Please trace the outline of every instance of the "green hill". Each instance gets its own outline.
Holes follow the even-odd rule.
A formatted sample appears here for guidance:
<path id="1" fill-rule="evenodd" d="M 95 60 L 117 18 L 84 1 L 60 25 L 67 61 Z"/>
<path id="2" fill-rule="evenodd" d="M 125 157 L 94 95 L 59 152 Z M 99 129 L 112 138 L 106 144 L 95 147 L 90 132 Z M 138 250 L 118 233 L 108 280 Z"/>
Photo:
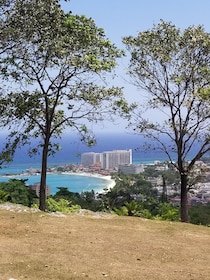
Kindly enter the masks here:
<path id="1" fill-rule="evenodd" d="M 111 279 L 172 280 L 200 280 L 210 280 L 210 228 L 188 224 L 149 220 L 132 217 L 120 217 L 115 215 L 82 211 L 78 214 L 50 214 L 39 212 L 32 213 L 29 209 L 17 206 L 16 208 L 0 209 L 0 236 L 1 240 L 0 253 L 0 280 L 19 279 L 37 280 L 41 279 L 45 280 L 52 279 L 58 280 L 81 279 Z"/>

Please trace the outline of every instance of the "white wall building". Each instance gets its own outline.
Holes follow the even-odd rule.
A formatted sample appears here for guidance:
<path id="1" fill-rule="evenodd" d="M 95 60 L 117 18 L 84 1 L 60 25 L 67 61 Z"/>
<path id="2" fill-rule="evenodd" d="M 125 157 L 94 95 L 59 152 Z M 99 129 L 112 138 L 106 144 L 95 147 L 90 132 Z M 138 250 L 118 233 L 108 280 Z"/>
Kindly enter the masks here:
<path id="1" fill-rule="evenodd" d="M 83 153 L 81 156 L 81 164 L 84 166 L 90 166 L 96 164 L 97 162 L 101 162 L 101 153 L 90 152 L 88 153 Z"/>
<path id="2" fill-rule="evenodd" d="M 106 151 L 102 153 L 93 153 L 95 152 L 87 153 L 83 153 L 81 157 L 81 164 L 85 166 L 90 166 L 98 162 L 101 162 L 101 168 L 105 170 L 109 170 L 118 169 L 119 164 L 120 165 L 127 164 L 132 164 L 132 151 L 131 149 L 129 150 L 122 150 Z"/>
<path id="3" fill-rule="evenodd" d="M 125 164 L 123 165 L 119 165 L 118 170 L 120 173 L 127 174 L 138 174 L 144 172 L 144 165 L 140 164 Z"/>
<path id="4" fill-rule="evenodd" d="M 115 169 L 118 168 L 119 165 L 126 164 L 131 164 L 132 162 L 132 151 L 131 149 L 129 150 L 121 150 L 107 151 L 102 153 L 102 169 L 109 170 Z"/>

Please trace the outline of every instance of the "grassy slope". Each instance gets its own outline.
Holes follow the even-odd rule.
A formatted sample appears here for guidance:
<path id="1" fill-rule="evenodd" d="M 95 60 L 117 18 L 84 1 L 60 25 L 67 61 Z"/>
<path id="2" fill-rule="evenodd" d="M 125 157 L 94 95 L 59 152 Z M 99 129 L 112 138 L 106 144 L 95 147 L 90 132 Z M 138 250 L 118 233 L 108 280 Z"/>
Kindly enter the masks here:
<path id="1" fill-rule="evenodd" d="M 184 279 L 205 280 L 210 279 L 210 228 L 199 226 L 177 223 L 155 221 L 129 217 L 119 217 L 114 215 L 92 214 L 71 214 L 59 217 L 40 212 L 35 213 L 11 211 L 0 209 L 0 280 L 7 280 L 11 278 L 36 280 L 41 279 L 47 280 L 52 279 L 58 280 L 69 279 L 128 279 L 180 280 Z"/>

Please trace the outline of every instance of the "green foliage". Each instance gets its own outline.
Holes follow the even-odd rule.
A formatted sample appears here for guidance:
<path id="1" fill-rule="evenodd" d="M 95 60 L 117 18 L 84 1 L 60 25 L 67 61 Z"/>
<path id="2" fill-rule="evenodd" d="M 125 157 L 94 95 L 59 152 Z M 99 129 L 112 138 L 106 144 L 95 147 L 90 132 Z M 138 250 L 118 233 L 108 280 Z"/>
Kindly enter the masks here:
<path id="1" fill-rule="evenodd" d="M 120 216 L 128 216 L 128 211 L 127 207 L 124 206 L 120 208 L 121 209 L 115 208 L 113 209 L 116 214 Z"/>
<path id="2" fill-rule="evenodd" d="M 157 166 L 149 165 L 144 168 L 144 172 L 143 173 L 146 178 L 151 177 L 158 177 L 160 174 L 156 167 Z"/>
<path id="3" fill-rule="evenodd" d="M 1 189 L 0 190 L 0 202 L 6 202 L 8 199 L 9 193 Z"/>
<path id="4" fill-rule="evenodd" d="M 72 192 L 67 189 L 69 188 L 63 187 L 59 187 L 57 188 L 58 190 L 55 195 L 51 196 L 56 200 L 61 199 L 65 199 L 72 202 L 72 204 L 78 204 L 78 203 L 80 199 L 80 194 L 78 193 Z"/>
<path id="5" fill-rule="evenodd" d="M 8 199 L 13 203 L 22 204 L 30 207 L 33 203 L 33 202 L 36 197 L 35 192 L 30 190 L 25 184 L 26 182 L 25 180 L 11 179 L 7 182 L 1 182 L 0 185 L 0 190 L 7 193 L 8 195 L 7 199 Z"/>
<path id="6" fill-rule="evenodd" d="M 148 196 L 157 197 L 157 191 L 152 187 L 151 183 L 144 179 L 143 175 L 127 175 L 119 174 L 112 177 L 114 178 L 116 183 L 114 187 L 106 193 L 106 203 L 108 204 L 108 208 L 112 209 L 112 208 L 116 207 L 118 208 L 124 206 L 125 202 L 130 202 L 133 200 L 133 196 L 137 197 L 140 200 L 144 199 L 144 196 Z"/>
<path id="7" fill-rule="evenodd" d="M 160 203 L 159 208 L 159 212 L 157 216 L 156 215 L 156 219 L 172 221 L 179 221 L 180 219 L 180 213 L 179 208 L 175 207 L 170 203 Z"/>
<path id="8" fill-rule="evenodd" d="M 130 201 L 132 202 L 127 202 L 126 200 L 125 205 L 126 209 L 127 207 L 128 216 L 135 216 L 137 212 L 139 209 L 138 203 L 134 200 Z"/>
<path id="9" fill-rule="evenodd" d="M 89 192 L 82 192 L 80 195 L 80 204 L 82 208 L 88 209 L 92 211 L 105 211 L 107 210 L 105 206 L 104 201 L 102 198 L 104 196 L 99 197 L 98 194 L 97 196 L 93 190 Z"/>
<path id="10" fill-rule="evenodd" d="M 121 216 L 134 216 L 149 219 L 153 219 L 153 216 L 151 212 L 142 205 L 143 204 L 134 200 L 130 201 L 132 202 L 125 202 L 125 205 L 119 209 L 118 208 L 114 208 L 115 213 Z"/>
<path id="11" fill-rule="evenodd" d="M 153 219 L 154 217 L 148 209 L 142 209 L 140 212 L 140 213 L 139 217 L 147 219 Z"/>
<path id="12" fill-rule="evenodd" d="M 210 226 L 210 204 L 206 204 L 208 205 L 198 205 L 190 207 L 189 210 L 190 222 L 193 224 L 201 225 Z"/>
<path id="13" fill-rule="evenodd" d="M 61 187 L 60 186 L 59 190 L 52 198 L 56 200 L 56 201 L 62 199 L 68 200 L 71 205 L 80 205 L 80 207 L 84 209 L 88 209 L 92 211 L 103 211 L 107 210 L 106 205 L 104 200 L 104 196 L 102 194 L 100 197 L 96 197 L 96 195 L 94 191 L 78 193 L 70 192 L 67 188 Z"/>
<path id="14" fill-rule="evenodd" d="M 134 216 L 149 219 L 167 220 L 170 221 L 179 221 L 180 219 L 180 215 L 179 208 L 175 207 L 170 203 L 159 203 L 155 205 L 156 209 L 152 209 L 151 204 L 146 204 L 139 202 L 137 202 L 133 200 L 134 201 L 128 202 L 130 203 L 126 202 L 124 206 L 119 208 L 114 208 L 115 213 L 121 216 Z"/>
<path id="15" fill-rule="evenodd" d="M 170 203 L 164 202 L 165 203 L 160 202 L 157 192 L 143 177 L 143 175 L 115 175 L 116 184 L 115 187 L 104 195 L 107 199 L 106 203 L 109 203 L 109 209 L 113 209 L 118 215 L 134 216 L 139 217 L 150 219 L 159 219 L 164 220 L 179 221 L 180 215 L 179 208 L 175 207 Z"/>
<path id="16" fill-rule="evenodd" d="M 60 148 L 59 139 L 67 126 L 81 136 L 81 140 L 91 146 L 96 142 L 91 130 L 86 127 L 85 123 L 96 122 L 106 120 L 115 121 L 117 113 L 125 112 L 126 117 L 129 112 L 129 107 L 123 96 L 121 87 L 107 87 L 107 83 L 101 84 L 105 79 L 105 74 L 110 74 L 116 65 L 116 60 L 125 54 L 107 39 L 103 29 L 97 27 L 93 19 L 69 13 L 65 14 L 58 1 L 38 1 L 16 0 L 8 9 L 1 22 L 0 37 L 1 43 L 5 48 L 1 61 L 3 71 L 1 73 L 12 88 L 1 98 L 2 110 L 2 126 L 6 126 L 9 131 L 5 148 L 2 153 L 2 159 L 6 156 L 10 159 L 19 145 L 31 144 L 31 138 L 37 138 L 39 141 L 35 148 L 31 145 L 29 154 L 37 153 L 40 149 L 43 156 L 40 186 L 40 209 L 45 211 L 45 200 L 46 170 L 48 157 L 55 154 Z M 116 101 L 118 106 L 116 111 Z"/>
<path id="17" fill-rule="evenodd" d="M 143 112 L 141 107 L 136 108 L 133 113 L 130 120 L 130 126 L 134 131 L 142 136 L 142 134 L 151 140 L 146 143 L 147 149 L 158 149 L 167 155 L 169 161 L 178 172 L 178 177 L 181 184 L 181 202 L 186 201 L 181 206 L 181 221 L 188 222 L 188 213 L 186 204 L 188 191 L 191 186 L 191 178 L 193 166 L 197 160 L 210 151 L 209 139 L 210 135 L 206 127 L 210 126 L 209 111 L 209 102 L 208 97 L 210 85 L 209 72 L 210 74 L 210 62 L 209 58 L 210 50 L 210 34 L 204 30 L 203 26 L 191 26 L 182 31 L 170 22 L 161 21 L 150 29 L 138 33 L 136 37 L 130 36 L 123 38 L 123 42 L 131 55 L 128 73 L 133 84 L 148 94 L 147 99 L 147 103 Z M 148 114 L 143 114 L 148 110 L 167 114 L 163 115 L 164 121 L 160 123 L 148 118 Z M 194 146 L 200 147 L 195 151 Z"/>
<path id="18" fill-rule="evenodd" d="M 71 203 L 67 200 L 63 199 L 55 200 L 51 197 L 46 200 L 46 207 L 47 211 L 52 212 L 58 212 L 67 213 L 78 212 L 80 210 L 80 206 L 76 205 L 71 205 Z"/>
<path id="19" fill-rule="evenodd" d="M 179 174 L 176 169 L 173 168 L 173 167 L 166 170 L 157 170 L 158 167 L 164 164 L 160 164 L 159 166 L 157 165 L 146 166 L 145 170 L 144 170 L 143 174 L 146 178 L 151 177 L 153 177 L 164 176 L 165 180 L 168 184 L 179 184 L 180 182 Z M 166 164 L 168 163 L 163 163 Z M 169 166 L 170 168 L 170 165 Z"/>
<path id="20" fill-rule="evenodd" d="M 141 175 L 139 178 L 138 176 L 135 182 L 131 188 L 131 192 L 137 194 L 141 194 L 143 196 L 152 197 L 156 198 L 158 194 L 157 190 L 153 187 L 151 183 L 144 178 L 141 178 Z"/>

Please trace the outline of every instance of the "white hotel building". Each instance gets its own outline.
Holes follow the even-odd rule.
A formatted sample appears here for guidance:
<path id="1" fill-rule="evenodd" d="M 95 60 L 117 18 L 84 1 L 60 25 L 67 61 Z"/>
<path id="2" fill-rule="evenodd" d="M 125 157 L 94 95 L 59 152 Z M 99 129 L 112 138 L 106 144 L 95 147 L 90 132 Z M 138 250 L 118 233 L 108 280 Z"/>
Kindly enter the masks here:
<path id="1" fill-rule="evenodd" d="M 92 152 L 88 153 L 83 153 L 81 157 L 81 164 L 85 166 L 90 166 L 100 162 L 101 164 L 101 168 L 105 170 L 109 170 L 118 169 L 118 166 L 121 165 L 128 164 L 132 164 L 132 151 L 131 149 L 129 150 L 121 150 L 107 151 L 100 153 L 96 153 Z"/>
<path id="2" fill-rule="evenodd" d="M 81 156 L 81 164 L 84 166 L 89 167 L 87 166 L 95 165 L 97 163 L 102 161 L 101 155 L 103 154 L 100 153 L 90 152 L 88 153 L 83 153 Z"/>

